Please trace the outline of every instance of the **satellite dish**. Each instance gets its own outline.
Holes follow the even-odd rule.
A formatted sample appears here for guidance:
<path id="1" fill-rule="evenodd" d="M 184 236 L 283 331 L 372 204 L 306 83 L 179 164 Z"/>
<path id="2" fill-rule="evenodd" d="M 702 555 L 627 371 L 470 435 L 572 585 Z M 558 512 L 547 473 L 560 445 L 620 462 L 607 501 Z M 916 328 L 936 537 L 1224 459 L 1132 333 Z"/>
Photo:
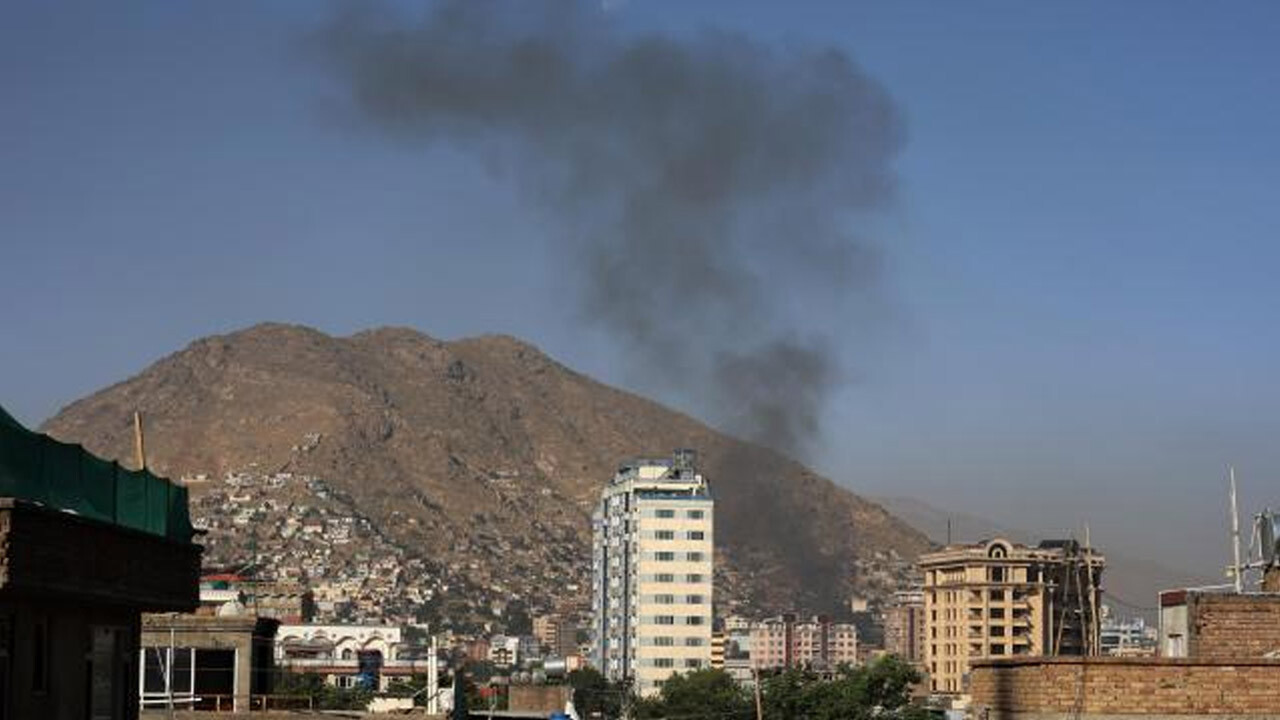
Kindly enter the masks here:
<path id="1" fill-rule="evenodd" d="M 1280 541 L 1280 517 L 1268 511 L 1261 514 L 1258 518 L 1258 530 L 1263 560 L 1268 565 L 1275 564 L 1280 553 L 1278 545 Z"/>

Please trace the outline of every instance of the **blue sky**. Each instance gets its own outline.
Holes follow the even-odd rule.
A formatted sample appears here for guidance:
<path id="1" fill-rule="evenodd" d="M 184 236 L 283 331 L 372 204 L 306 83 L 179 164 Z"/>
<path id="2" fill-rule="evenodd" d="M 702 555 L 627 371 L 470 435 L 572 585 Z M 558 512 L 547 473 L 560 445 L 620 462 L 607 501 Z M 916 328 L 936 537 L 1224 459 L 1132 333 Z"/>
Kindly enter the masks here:
<path id="1" fill-rule="evenodd" d="M 1277 136 L 1280 8 L 1273 3 L 865 3 L 665 2 L 633 0 L 610 11 L 626 32 L 686 33 L 709 26 L 733 29 L 771 43 L 840 45 L 888 89 L 908 119 L 898 202 L 874 226 L 889 269 L 875 319 L 817 317 L 827 327 L 847 322 L 855 380 L 834 399 L 815 465 L 861 493 L 910 495 L 1051 535 L 1090 523 L 1097 541 L 1208 573 L 1226 559 L 1223 467 L 1239 466 L 1246 511 L 1280 503 L 1277 399 L 1280 250 L 1270 236 L 1280 224 L 1280 140 Z M 385 323 L 410 325 L 444 339 L 493 331 L 515 334 L 602 380 L 647 391 L 623 370 L 607 338 L 584 326 L 547 250 L 547 223 L 502 177 L 447 148 L 413 153 L 361 132 L 333 108 L 330 82 L 298 51 L 298 38 L 331 12 L 319 3 L 19 3 L 0 12 L 0 403 L 33 425 L 84 393 L 124 378 L 197 337 L 266 320 L 301 322 L 339 335 Z"/>

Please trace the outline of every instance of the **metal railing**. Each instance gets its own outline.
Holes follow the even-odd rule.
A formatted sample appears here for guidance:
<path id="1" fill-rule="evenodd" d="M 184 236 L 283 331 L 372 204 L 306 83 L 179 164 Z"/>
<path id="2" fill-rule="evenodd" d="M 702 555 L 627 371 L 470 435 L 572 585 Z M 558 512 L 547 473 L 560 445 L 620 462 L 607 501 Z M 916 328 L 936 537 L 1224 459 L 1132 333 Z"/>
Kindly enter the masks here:
<path id="1" fill-rule="evenodd" d="M 175 694 L 172 698 L 165 692 L 150 692 L 141 694 L 140 702 L 143 709 L 167 709 L 171 703 L 175 709 L 223 712 L 233 712 L 238 699 L 242 704 L 241 711 L 296 710 L 314 710 L 314 698 L 309 695 L 283 694 L 256 694 L 242 695 L 199 693 Z"/>

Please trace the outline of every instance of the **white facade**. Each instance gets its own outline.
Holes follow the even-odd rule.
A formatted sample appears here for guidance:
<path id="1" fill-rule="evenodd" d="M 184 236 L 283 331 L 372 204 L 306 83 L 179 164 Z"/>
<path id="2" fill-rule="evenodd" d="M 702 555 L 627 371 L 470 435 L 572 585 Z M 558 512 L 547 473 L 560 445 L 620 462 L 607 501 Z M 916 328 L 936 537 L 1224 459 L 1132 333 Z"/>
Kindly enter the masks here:
<path id="1" fill-rule="evenodd" d="M 653 695 L 671 674 L 710 667 L 712 653 L 713 503 L 706 480 L 696 472 L 694 451 L 679 450 L 672 460 L 639 460 L 622 466 L 605 490 L 593 518 L 593 663 L 610 681 L 631 680 L 640 695 Z"/>
<path id="2" fill-rule="evenodd" d="M 328 647 L 327 652 L 320 653 L 322 658 L 336 660 L 354 660 L 360 652 L 377 651 L 385 661 L 400 659 L 398 655 L 401 644 L 401 628 L 397 626 L 344 624 L 323 625 L 317 624 L 281 624 L 277 630 L 275 651 L 277 663 L 283 663 L 293 658 L 288 658 L 288 649 L 302 645 L 317 647 Z"/>

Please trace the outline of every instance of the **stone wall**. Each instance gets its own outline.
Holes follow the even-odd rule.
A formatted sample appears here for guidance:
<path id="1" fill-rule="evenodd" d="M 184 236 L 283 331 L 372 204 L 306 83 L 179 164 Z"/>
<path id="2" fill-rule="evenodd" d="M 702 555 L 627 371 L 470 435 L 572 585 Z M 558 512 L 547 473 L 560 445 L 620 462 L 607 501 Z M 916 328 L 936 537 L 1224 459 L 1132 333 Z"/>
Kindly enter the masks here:
<path id="1" fill-rule="evenodd" d="M 993 720 L 1056 720 L 1066 718 L 1120 719 L 1177 716 L 1185 720 L 1196 718 L 1220 718 L 1280 720 L 1280 660 L 1236 660 L 1145 658 L 1035 658 L 974 660 L 970 680 L 975 717 Z"/>

